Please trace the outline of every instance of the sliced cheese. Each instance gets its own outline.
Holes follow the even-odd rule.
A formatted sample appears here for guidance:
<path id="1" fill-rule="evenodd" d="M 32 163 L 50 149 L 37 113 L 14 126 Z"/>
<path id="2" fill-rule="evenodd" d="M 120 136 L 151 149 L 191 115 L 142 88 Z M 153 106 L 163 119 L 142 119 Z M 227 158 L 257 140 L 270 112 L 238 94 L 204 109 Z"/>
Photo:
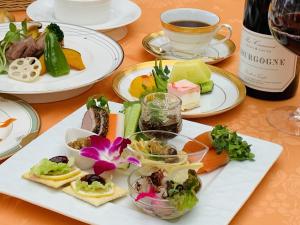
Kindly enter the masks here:
<path id="1" fill-rule="evenodd" d="M 70 185 L 62 189 L 62 191 L 74 197 L 84 201 L 97 207 L 101 205 L 116 199 L 127 195 L 128 191 L 117 186 L 114 186 L 114 193 L 111 195 L 99 197 L 92 197 L 84 196 L 80 194 L 73 190 L 73 189 Z"/>
<path id="2" fill-rule="evenodd" d="M 63 180 L 52 180 L 46 179 L 39 177 L 36 176 L 29 171 L 22 175 L 22 177 L 25 179 L 27 179 L 35 182 L 40 183 L 53 188 L 58 188 L 63 186 L 69 183 L 82 177 L 88 173 L 86 173 L 82 171 L 78 172 L 80 173 L 75 174 L 71 177 L 69 177 Z"/>

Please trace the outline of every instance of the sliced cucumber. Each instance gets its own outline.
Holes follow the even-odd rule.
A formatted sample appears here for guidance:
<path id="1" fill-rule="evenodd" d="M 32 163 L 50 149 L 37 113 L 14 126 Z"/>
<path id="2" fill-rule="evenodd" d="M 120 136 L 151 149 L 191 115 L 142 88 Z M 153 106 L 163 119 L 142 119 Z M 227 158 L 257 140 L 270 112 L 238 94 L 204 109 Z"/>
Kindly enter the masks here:
<path id="1" fill-rule="evenodd" d="M 128 102 L 124 103 L 125 124 L 125 137 L 128 137 L 134 133 L 135 133 L 138 126 L 139 119 L 141 112 L 141 104 L 138 102 Z"/>
<path id="2" fill-rule="evenodd" d="M 213 81 L 211 80 L 207 81 L 209 82 L 201 83 L 200 86 L 201 90 L 201 94 L 204 94 L 211 93 L 213 89 L 214 85 Z"/>

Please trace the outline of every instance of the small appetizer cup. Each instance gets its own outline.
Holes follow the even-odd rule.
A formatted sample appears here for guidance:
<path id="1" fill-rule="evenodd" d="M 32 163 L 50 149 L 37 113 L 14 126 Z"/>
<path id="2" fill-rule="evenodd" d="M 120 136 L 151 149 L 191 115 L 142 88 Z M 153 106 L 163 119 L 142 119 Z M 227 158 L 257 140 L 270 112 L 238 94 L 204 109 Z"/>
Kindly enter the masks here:
<path id="1" fill-rule="evenodd" d="M 147 214 L 158 217 L 162 219 L 169 220 L 177 218 L 183 215 L 189 211 L 190 210 L 178 211 L 177 208 L 172 205 L 168 199 L 157 198 L 153 197 L 148 197 L 148 196 L 141 199 L 137 200 L 138 195 L 143 192 L 141 190 L 137 190 L 136 184 L 142 176 L 148 176 L 152 173 L 147 169 L 150 167 L 142 167 L 135 170 L 128 176 L 127 181 L 128 185 L 129 195 L 132 199 L 135 205 Z"/>
<path id="2" fill-rule="evenodd" d="M 83 138 L 88 137 L 92 135 L 95 135 L 95 133 L 85 130 L 77 128 L 71 128 L 67 130 L 65 134 L 65 145 L 68 151 L 68 155 L 75 158 L 75 163 L 79 168 L 84 170 L 92 168 L 93 165 L 95 161 L 94 160 L 80 155 L 80 150 L 78 150 L 69 146 L 68 144 L 71 142 L 75 141 L 79 138 Z"/>
<path id="3" fill-rule="evenodd" d="M 139 127 L 142 131 L 149 130 L 163 130 L 178 133 L 181 131 L 182 127 L 181 109 L 182 105 L 182 100 L 175 95 L 167 93 L 161 92 L 154 92 L 156 93 L 151 93 L 145 96 L 141 101 L 142 105 L 142 110 L 139 122 Z"/>
<path id="4" fill-rule="evenodd" d="M 130 136 L 131 144 L 127 146 L 127 150 L 140 160 L 143 166 L 148 165 L 158 166 L 177 165 L 188 163 L 199 163 L 207 152 L 209 148 L 202 143 L 196 140 L 183 135 L 166 131 L 160 130 L 149 130 L 145 131 L 137 132 Z"/>

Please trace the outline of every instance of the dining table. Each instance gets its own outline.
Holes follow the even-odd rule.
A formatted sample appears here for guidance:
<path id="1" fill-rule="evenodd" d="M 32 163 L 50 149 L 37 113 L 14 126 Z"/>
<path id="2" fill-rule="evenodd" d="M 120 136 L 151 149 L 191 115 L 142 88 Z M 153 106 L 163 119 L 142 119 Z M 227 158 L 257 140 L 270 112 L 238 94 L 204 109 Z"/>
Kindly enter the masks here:
<path id="1" fill-rule="evenodd" d="M 283 145 L 283 152 L 251 195 L 232 220 L 230 225 L 300 225 L 300 137 L 282 133 L 271 126 L 265 118 L 274 108 L 287 105 L 300 105 L 300 87 L 295 97 L 284 101 L 268 101 L 257 99 L 247 96 L 243 103 L 232 109 L 221 114 L 204 118 L 191 119 L 195 122 L 213 126 L 219 124 L 223 124 L 240 133 Z M 221 22 L 230 24 L 234 30 L 231 39 L 237 47 L 233 55 L 229 58 L 215 65 L 238 76 L 239 62 L 239 50 L 244 8 L 244 0 L 211 0 L 207 1 L 191 0 L 133 0 L 142 9 L 142 15 L 135 23 L 128 25 L 128 35 L 119 42 L 125 52 L 124 60 L 120 68 L 110 76 L 98 82 L 90 89 L 79 96 L 57 102 L 37 104 L 31 104 L 40 116 L 41 124 L 40 135 L 84 104 L 89 96 L 98 94 L 106 96 L 109 100 L 121 103 L 123 101 L 113 92 L 112 83 L 116 72 L 123 70 L 127 67 L 142 62 L 154 60 L 154 57 L 143 49 L 142 40 L 148 34 L 162 30 L 160 19 L 160 14 L 166 10 L 174 8 L 196 8 L 211 11 L 220 16 Z M 22 225 L 83 225 L 84 223 L 7 195 L 0 194 L 0 225 L 7 225 L 17 224 Z M 21 21 L 27 17 L 25 11 L 13 11 L 16 20 Z"/>

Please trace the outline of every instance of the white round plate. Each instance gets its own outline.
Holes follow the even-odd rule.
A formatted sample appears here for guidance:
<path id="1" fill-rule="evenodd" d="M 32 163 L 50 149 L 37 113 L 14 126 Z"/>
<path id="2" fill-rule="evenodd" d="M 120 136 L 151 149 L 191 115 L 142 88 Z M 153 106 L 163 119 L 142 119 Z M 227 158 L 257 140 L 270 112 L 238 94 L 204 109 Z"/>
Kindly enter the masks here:
<path id="1" fill-rule="evenodd" d="M 0 75 L 0 92 L 14 94 L 40 94 L 60 92 L 77 89 L 88 86 L 104 78 L 109 75 L 119 67 L 123 60 L 124 54 L 121 46 L 109 37 L 90 29 L 66 24 L 59 24 L 65 35 L 64 42 L 64 46 L 75 50 L 81 53 L 82 58 L 85 65 L 86 69 L 79 71 L 71 70 L 71 72 L 67 75 L 59 77 L 53 77 L 48 74 L 41 76 L 38 81 L 29 83 L 18 81 L 11 79 L 6 75 Z M 8 30 L 8 24 L 0 24 L 0 38 L 2 39 Z M 44 29 L 48 23 L 42 22 Z"/>
<path id="2" fill-rule="evenodd" d="M 182 117 L 187 118 L 194 118 L 205 117 L 214 115 L 222 113 L 229 110 L 233 108 L 239 104 L 243 101 L 246 95 L 246 91 L 245 87 L 239 78 L 229 72 L 213 66 L 208 65 L 212 73 L 212 79 L 214 83 L 214 88 L 212 92 L 207 94 L 201 95 L 201 106 L 194 109 L 182 112 Z M 129 101 L 134 101 L 138 100 L 129 93 L 129 88 L 132 80 L 138 76 L 145 74 L 150 74 L 155 62 L 153 61 L 143 63 L 132 66 L 117 74 L 114 80 L 113 85 L 114 91 L 123 99 Z M 164 60 L 162 65 L 167 65 L 171 71 L 173 66 L 178 61 L 174 60 Z"/>
<path id="3" fill-rule="evenodd" d="M 15 97 L 1 94 L 0 97 L 0 122 L 3 122 L 9 118 L 15 118 L 16 120 L 8 126 L 4 128 L 0 128 L 0 160 L 5 159 L 19 150 L 35 138 L 38 134 L 40 127 L 40 122 L 39 117 L 35 110 L 31 106 L 25 102 Z"/>
<path id="4" fill-rule="evenodd" d="M 133 2 L 128 0 L 112 0 L 112 4 L 109 21 L 101 24 L 86 25 L 85 27 L 96 30 L 103 31 L 122 27 L 132 23 L 139 18 L 141 14 L 141 10 L 139 6 Z M 55 18 L 53 10 L 54 6 L 54 0 L 38 0 L 31 3 L 27 8 L 26 13 L 32 20 L 39 21 L 63 22 L 65 21 L 60 21 Z"/>
<path id="5" fill-rule="evenodd" d="M 161 59 L 174 60 L 181 60 L 186 59 L 199 58 L 203 61 L 208 64 L 215 64 L 228 58 L 233 54 L 236 48 L 235 43 L 231 40 L 227 40 L 221 43 L 217 42 L 225 37 L 223 35 L 219 34 L 216 35 L 210 43 L 214 44 L 205 51 L 204 55 L 200 56 L 196 56 L 191 53 L 184 52 L 180 52 L 172 49 L 169 43 L 169 39 L 165 36 L 163 31 L 158 32 L 152 33 L 144 37 L 142 43 L 145 50 L 156 57 Z"/>

